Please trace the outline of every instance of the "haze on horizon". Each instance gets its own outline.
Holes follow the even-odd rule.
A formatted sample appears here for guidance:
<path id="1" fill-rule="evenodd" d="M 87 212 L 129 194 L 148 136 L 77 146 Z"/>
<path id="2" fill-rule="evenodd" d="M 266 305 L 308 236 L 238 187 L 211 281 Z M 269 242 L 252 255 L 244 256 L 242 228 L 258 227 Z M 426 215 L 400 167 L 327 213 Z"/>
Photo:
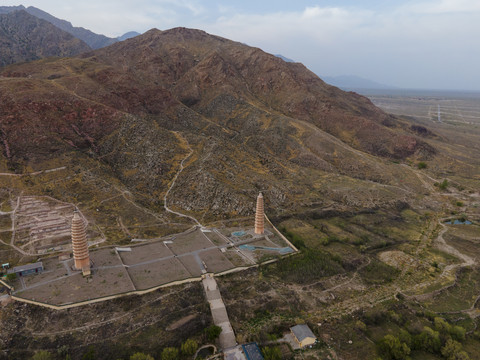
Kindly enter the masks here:
<path id="1" fill-rule="evenodd" d="M 154 27 L 163 30 L 179 26 L 201 29 L 214 34 L 255 46 L 274 54 L 279 54 L 303 63 L 310 69 L 321 76 L 355 75 L 380 83 L 401 88 L 460 90 L 480 91 L 480 71 L 477 66 L 480 56 L 480 40 L 477 36 L 480 32 L 480 2 L 476 0 L 374 0 L 268 1 L 171 0 L 139 0 L 135 1 L 119 0 L 85 0 L 81 2 L 58 0 L 2 0 L 1 6 L 21 5 L 37 7 L 57 17 L 104 35 L 115 37 L 129 31 L 144 32 Z"/>

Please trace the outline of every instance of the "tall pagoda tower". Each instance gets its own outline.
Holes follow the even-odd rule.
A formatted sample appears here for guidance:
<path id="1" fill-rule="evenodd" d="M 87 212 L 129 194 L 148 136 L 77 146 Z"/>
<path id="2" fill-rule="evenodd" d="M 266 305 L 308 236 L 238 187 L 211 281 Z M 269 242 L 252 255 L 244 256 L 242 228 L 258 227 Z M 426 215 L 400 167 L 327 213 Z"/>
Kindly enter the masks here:
<path id="1" fill-rule="evenodd" d="M 83 275 L 90 275 L 90 263 L 88 247 L 85 224 L 83 220 L 80 216 L 78 211 L 75 211 L 72 221 L 71 233 L 74 262 L 74 268 L 77 270 L 82 270 Z"/>
<path id="2" fill-rule="evenodd" d="M 262 193 L 260 192 L 257 198 L 256 208 L 255 221 L 255 234 L 263 234 L 264 232 L 264 201 Z"/>

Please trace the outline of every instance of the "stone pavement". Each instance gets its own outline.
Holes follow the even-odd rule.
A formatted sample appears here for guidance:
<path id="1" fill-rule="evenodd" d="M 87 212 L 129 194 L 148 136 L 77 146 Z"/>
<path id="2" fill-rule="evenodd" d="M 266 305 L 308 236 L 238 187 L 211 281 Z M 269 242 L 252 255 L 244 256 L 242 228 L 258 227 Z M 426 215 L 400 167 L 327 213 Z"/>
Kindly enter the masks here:
<path id="1" fill-rule="evenodd" d="M 206 274 L 204 279 L 202 281 L 208 302 L 209 302 L 214 324 L 222 328 L 222 331 L 219 337 L 220 346 L 222 350 L 234 347 L 237 345 L 234 332 L 229 320 L 225 305 L 223 301 L 215 279 L 214 280 L 213 274 Z"/>

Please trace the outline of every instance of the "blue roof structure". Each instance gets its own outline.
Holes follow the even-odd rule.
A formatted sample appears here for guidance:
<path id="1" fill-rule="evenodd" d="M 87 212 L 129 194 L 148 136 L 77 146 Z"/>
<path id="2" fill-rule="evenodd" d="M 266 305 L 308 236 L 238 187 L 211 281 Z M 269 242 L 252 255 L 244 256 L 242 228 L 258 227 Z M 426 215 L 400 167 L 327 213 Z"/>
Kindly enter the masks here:
<path id="1" fill-rule="evenodd" d="M 263 360 L 264 358 L 257 344 L 258 343 L 253 342 L 242 345 L 243 350 L 247 358 L 247 360 Z"/>

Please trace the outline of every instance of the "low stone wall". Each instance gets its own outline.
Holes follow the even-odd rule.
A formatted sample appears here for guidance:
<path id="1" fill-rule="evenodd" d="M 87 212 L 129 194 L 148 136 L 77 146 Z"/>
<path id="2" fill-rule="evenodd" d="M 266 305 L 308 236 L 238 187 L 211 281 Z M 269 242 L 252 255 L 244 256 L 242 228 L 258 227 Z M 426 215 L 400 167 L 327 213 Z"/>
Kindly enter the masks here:
<path id="1" fill-rule="evenodd" d="M 105 301 L 131 295 L 142 295 L 166 287 L 201 281 L 203 276 L 195 277 L 179 280 L 156 286 L 143 290 L 138 290 L 92 299 L 74 303 L 70 303 L 62 305 L 54 305 L 38 301 L 27 299 L 14 295 L 10 296 L 15 300 L 27 303 L 45 307 L 52 309 L 59 310 L 67 309 Z M 270 264 L 278 261 L 279 259 L 295 255 L 300 251 L 271 223 L 271 222 L 265 214 L 265 217 L 267 221 L 277 233 L 294 251 L 294 252 L 277 258 L 268 260 L 258 264 L 230 269 L 225 271 L 212 274 L 215 276 L 222 276 L 242 271 L 253 268 L 257 268 L 260 266 Z M 0 282 L 13 291 L 13 288 L 0 279 Z M 190 229 L 186 231 L 193 231 Z M 195 230 L 196 226 L 192 229 Z"/>

